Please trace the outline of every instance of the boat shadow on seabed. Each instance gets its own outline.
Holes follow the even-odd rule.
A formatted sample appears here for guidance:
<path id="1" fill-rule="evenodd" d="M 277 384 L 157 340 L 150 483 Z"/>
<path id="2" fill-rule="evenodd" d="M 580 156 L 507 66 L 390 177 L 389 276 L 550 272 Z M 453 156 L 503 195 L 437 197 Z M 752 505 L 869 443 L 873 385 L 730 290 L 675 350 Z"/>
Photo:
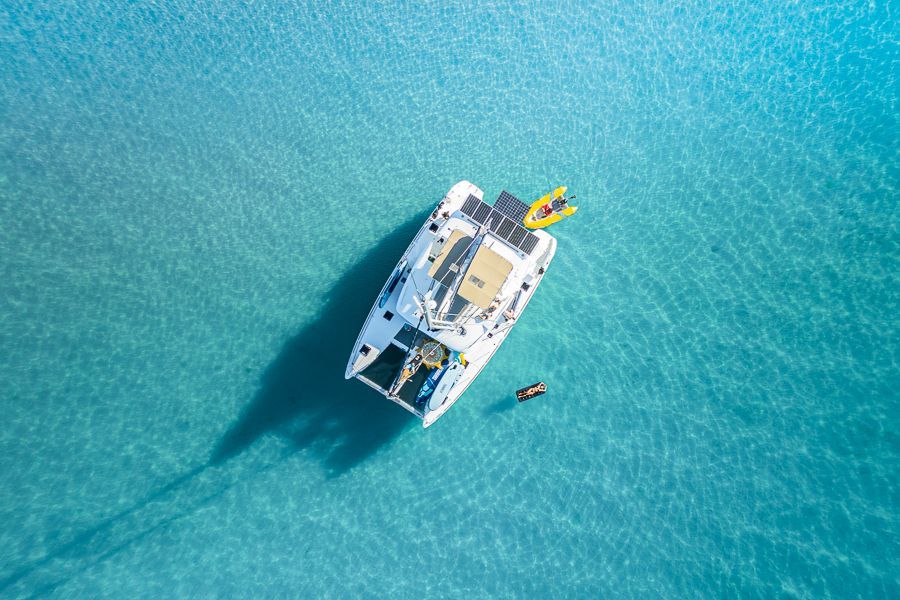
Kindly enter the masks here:
<path id="1" fill-rule="evenodd" d="M 412 416 L 355 380 L 344 380 L 344 370 L 354 342 L 376 295 L 428 213 L 424 213 L 398 227 L 381 241 L 330 290 L 322 315 L 289 340 L 262 376 L 260 389 L 216 446 L 208 462 L 196 466 L 114 514 L 87 526 L 72 525 L 61 543 L 40 558 L 7 570 L 0 566 L 0 596 L 46 595 L 83 573 L 215 501 L 239 483 L 258 476 L 282 464 L 299 449 L 310 448 L 331 476 L 338 476 L 376 452 L 414 422 Z M 249 456 L 247 461 L 231 461 L 262 437 L 271 434 L 287 439 L 288 445 L 278 458 Z"/>
<path id="2" fill-rule="evenodd" d="M 378 292 L 399 258 L 428 215 L 424 214 L 398 227 L 369 252 L 368 257 L 380 257 L 374 263 L 367 258 L 354 265 L 329 292 L 321 316 L 289 341 L 263 375 L 261 388 L 237 421 L 220 441 L 211 458 L 211 464 L 218 464 L 240 453 L 263 435 L 274 433 L 286 438 L 298 449 L 310 447 L 322 456 L 324 466 L 333 475 L 338 475 L 362 461 L 392 439 L 414 420 L 410 415 L 357 381 L 344 379 L 345 367 L 360 329 Z"/>

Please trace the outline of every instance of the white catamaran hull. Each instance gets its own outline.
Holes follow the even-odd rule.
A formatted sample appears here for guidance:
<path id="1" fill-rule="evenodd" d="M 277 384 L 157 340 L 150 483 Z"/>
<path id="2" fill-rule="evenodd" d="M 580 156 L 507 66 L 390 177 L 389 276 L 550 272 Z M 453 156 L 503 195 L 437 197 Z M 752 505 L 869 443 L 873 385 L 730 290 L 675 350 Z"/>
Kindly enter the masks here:
<path id="1" fill-rule="evenodd" d="M 557 240 L 544 231 L 527 232 L 513 219 L 511 211 L 519 211 L 521 202 L 504 192 L 493 209 L 482 202 L 483 192 L 465 180 L 454 186 L 431 214 L 400 259 L 375 300 L 349 358 L 345 377 L 355 377 L 422 419 L 424 428 L 430 426 L 456 402 L 492 358 L 533 296 L 555 253 Z"/>

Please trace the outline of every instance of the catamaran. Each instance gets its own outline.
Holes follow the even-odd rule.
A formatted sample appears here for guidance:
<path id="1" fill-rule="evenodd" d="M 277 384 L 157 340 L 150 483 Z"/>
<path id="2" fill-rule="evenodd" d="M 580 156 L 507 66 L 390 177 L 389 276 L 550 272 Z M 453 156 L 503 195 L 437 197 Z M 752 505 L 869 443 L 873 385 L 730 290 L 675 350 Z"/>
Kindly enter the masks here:
<path id="1" fill-rule="evenodd" d="M 356 378 L 423 420 L 423 427 L 429 427 L 451 407 L 484 368 L 510 332 L 542 280 L 556 250 L 558 241 L 540 228 L 575 213 L 567 204 L 563 186 L 529 206 L 504 190 L 492 206 L 483 201 L 484 191 L 466 180 L 454 185 L 419 230 L 377 297 L 354 346 L 346 368 L 345 378 Z"/>

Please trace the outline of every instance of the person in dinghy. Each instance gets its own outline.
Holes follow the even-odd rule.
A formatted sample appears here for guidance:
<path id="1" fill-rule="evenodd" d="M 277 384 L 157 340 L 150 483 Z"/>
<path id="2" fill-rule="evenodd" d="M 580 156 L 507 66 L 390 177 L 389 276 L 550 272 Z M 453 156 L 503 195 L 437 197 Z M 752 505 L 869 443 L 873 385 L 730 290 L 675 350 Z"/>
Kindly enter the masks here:
<path id="1" fill-rule="evenodd" d="M 523 224 L 528 228 L 537 229 L 546 227 L 574 214 L 579 209 L 568 205 L 569 200 L 574 199 L 575 194 L 568 198 L 564 195 L 567 189 L 564 185 L 551 192 L 533 203 L 526 214 Z"/>

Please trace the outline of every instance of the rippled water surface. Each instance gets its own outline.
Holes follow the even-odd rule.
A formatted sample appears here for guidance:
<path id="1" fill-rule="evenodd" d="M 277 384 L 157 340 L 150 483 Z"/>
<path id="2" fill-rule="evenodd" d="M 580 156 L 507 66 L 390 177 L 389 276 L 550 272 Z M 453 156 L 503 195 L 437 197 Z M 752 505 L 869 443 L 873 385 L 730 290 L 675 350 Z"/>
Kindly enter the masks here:
<path id="1" fill-rule="evenodd" d="M 647 2 L 447 4 L 113 3 L 84 0 L 0 5 L 0 526 L 0 595 L 78 597 L 549 597 L 900 597 L 898 299 L 900 286 L 896 7 L 884 2 Z M 503 349 L 462 400 L 429 431 L 362 385 L 342 380 L 345 361 L 370 302 L 428 210 L 460 178 L 474 181 L 493 199 L 504 188 L 529 201 L 561 183 L 578 195 L 579 214 L 554 228 L 561 247 L 545 281 Z M 517 406 L 512 391 L 537 380 L 547 381 L 549 394 Z"/>

